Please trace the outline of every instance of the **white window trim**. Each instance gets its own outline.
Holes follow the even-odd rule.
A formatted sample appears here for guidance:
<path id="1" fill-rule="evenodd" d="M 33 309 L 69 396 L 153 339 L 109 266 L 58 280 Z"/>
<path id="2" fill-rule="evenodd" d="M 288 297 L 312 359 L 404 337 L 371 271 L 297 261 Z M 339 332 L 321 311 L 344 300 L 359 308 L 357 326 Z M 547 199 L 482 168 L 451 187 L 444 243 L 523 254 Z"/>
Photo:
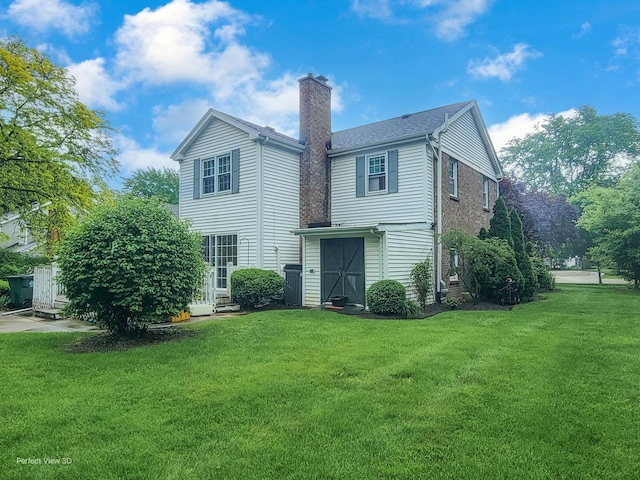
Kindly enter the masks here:
<path id="1" fill-rule="evenodd" d="M 483 208 L 488 210 L 489 208 L 489 180 L 487 177 L 483 177 Z"/>
<path id="2" fill-rule="evenodd" d="M 382 152 L 380 153 L 374 154 L 366 156 L 365 166 L 366 170 L 366 191 L 368 195 L 386 194 L 388 187 L 388 156 L 387 152 Z M 384 160 L 384 182 L 385 188 L 378 190 L 370 190 L 370 180 L 372 177 L 370 171 L 370 160 L 381 156 Z M 378 178 L 383 175 L 380 174 L 374 174 L 376 178 Z"/>
<path id="3" fill-rule="evenodd" d="M 460 265 L 459 264 L 459 257 L 455 250 L 451 249 L 449 252 L 450 260 L 450 272 L 452 271 L 451 270 L 452 262 L 456 269 Z M 459 280 L 459 276 L 457 271 L 457 269 L 455 274 L 450 274 L 449 277 L 450 282 L 458 282 Z M 451 260 L 453 259 L 453 263 Z"/>
<path id="4" fill-rule="evenodd" d="M 204 238 L 209 238 L 209 250 L 208 254 L 209 260 L 207 261 L 205 255 L 204 257 L 207 264 L 216 270 L 216 281 L 217 283 L 216 288 L 227 288 L 229 280 L 229 274 L 227 266 L 223 266 L 217 265 L 218 256 L 219 238 L 229 236 L 235 236 L 235 247 L 236 255 L 225 256 L 228 262 L 229 257 L 235 258 L 234 266 L 237 266 L 238 260 L 238 235 L 235 231 L 231 233 L 211 234 L 203 235 L 203 245 L 204 243 Z M 219 275 L 219 269 L 224 268 L 226 269 L 226 276 Z M 224 279 L 224 283 L 220 281 Z"/>
<path id="5" fill-rule="evenodd" d="M 201 163 L 201 189 L 202 195 L 206 196 L 232 193 L 233 171 L 232 152 L 227 153 L 221 154 L 216 156 L 203 159 Z M 229 172 L 224 174 L 229 176 L 229 181 L 228 188 L 221 191 L 219 188 L 220 168 L 219 159 L 229 157 Z M 205 192 L 205 178 L 211 178 L 211 176 L 205 177 L 204 173 L 205 171 L 205 164 L 211 161 L 214 163 L 213 168 L 214 173 L 213 178 L 214 190 L 211 192 Z"/>
<path id="6" fill-rule="evenodd" d="M 458 198 L 459 191 L 458 184 L 458 161 L 456 160 L 450 159 L 449 164 L 449 179 L 450 193 L 450 197 L 454 198 Z M 453 181 L 453 192 L 451 187 Z"/>

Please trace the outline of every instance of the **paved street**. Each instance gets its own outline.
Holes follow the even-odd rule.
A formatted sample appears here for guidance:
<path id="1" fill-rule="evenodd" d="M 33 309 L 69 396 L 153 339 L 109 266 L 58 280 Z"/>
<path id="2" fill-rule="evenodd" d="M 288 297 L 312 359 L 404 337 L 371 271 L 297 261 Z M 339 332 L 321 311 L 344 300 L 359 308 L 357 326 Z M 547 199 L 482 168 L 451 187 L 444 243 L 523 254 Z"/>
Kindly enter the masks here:
<path id="1" fill-rule="evenodd" d="M 598 284 L 598 276 L 597 272 L 591 271 L 563 270 L 556 271 L 552 271 L 557 284 L 569 283 L 580 284 Z M 616 278 L 607 278 L 607 276 L 602 273 L 602 278 L 603 284 L 626 284 L 628 281 Z"/>

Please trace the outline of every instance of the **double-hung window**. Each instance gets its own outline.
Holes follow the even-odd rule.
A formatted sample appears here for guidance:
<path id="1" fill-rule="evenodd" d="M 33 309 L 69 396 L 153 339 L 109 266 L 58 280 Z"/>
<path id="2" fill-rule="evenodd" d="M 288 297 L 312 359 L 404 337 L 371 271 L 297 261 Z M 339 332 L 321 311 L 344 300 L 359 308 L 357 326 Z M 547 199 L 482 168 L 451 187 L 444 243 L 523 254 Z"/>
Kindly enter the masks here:
<path id="1" fill-rule="evenodd" d="M 356 197 L 364 197 L 370 194 L 374 196 L 383 193 L 398 193 L 398 149 L 393 149 L 388 151 L 366 156 L 364 155 L 356 157 L 355 168 L 356 166 L 355 177 Z"/>
<path id="2" fill-rule="evenodd" d="M 485 177 L 483 179 L 483 208 L 488 210 L 489 208 L 489 179 Z"/>
<path id="3" fill-rule="evenodd" d="M 384 154 L 377 155 L 368 157 L 368 192 L 386 191 L 386 177 L 387 173 L 386 164 L 386 155 Z"/>
<path id="4" fill-rule="evenodd" d="M 238 256 L 237 235 L 232 234 L 226 235 L 207 235 L 203 236 L 203 256 L 206 263 L 212 266 L 216 269 L 217 288 L 226 288 L 228 283 L 228 265 L 232 263 L 237 266 Z"/>
<path id="5" fill-rule="evenodd" d="M 449 165 L 449 176 L 450 196 L 458 198 L 458 162 L 455 160 L 450 160 Z"/>
<path id="6" fill-rule="evenodd" d="M 231 190 L 231 154 L 225 154 L 213 158 L 207 159 L 202 161 L 202 190 L 203 194 L 226 192 Z"/>
<path id="7" fill-rule="evenodd" d="M 459 279 L 458 270 L 459 262 L 459 258 L 456 249 L 449 249 L 449 278 L 450 282 L 457 282 Z"/>

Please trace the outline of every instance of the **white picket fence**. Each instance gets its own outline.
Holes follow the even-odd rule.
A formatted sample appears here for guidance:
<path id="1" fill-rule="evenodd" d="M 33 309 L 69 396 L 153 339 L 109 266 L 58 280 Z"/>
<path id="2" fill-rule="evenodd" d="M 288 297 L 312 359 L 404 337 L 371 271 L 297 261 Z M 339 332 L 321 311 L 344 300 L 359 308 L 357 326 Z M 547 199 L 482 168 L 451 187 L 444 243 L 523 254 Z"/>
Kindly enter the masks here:
<path id="1" fill-rule="evenodd" d="M 60 270 L 56 263 L 48 266 L 40 266 L 34 268 L 33 299 L 33 306 L 37 309 L 53 309 L 62 304 L 69 302 L 64 294 L 63 286 L 57 282 L 57 276 Z M 191 303 L 194 305 L 211 305 L 214 312 L 219 303 L 229 303 L 231 298 L 231 284 L 230 279 L 233 272 L 237 267 L 232 264 L 227 264 L 227 277 L 228 279 L 226 288 L 217 288 L 218 281 L 215 267 L 209 267 L 205 274 L 201 288 L 199 289 Z"/>
<path id="2" fill-rule="evenodd" d="M 33 306 L 37 309 L 53 309 L 59 305 L 67 302 L 62 285 L 57 282 L 57 276 L 60 270 L 56 263 L 48 266 L 39 266 L 34 268 L 33 295 Z"/>

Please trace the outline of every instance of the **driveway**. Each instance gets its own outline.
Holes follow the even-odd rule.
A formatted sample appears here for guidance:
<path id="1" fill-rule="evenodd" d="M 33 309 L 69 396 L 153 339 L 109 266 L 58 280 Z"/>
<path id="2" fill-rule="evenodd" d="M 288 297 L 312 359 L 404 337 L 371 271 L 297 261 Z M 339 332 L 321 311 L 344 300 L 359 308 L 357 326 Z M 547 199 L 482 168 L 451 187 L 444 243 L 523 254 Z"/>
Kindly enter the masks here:
<path id="1" fill-rule="evenodd" d="M 99 328 L 84 322 L 71 319 L 49 320 L 35 316 L 31 314 L 22 315 L 16 314 L 0 315 L 0 333 L 21 332 L 61 332 L 84 331 L 99 331 Z"/>
<path id="2" fill-rule="evenodd" d="M 598 273 L 593 271 L 565 270 L 552 270 L 551 272 L 555 278 L 557 284 L 564 284 L 568 283 L 579 284 L 598 284 Z M 617 278 L 608 278 L 602 273 L 602 280 L 603 284 L 621 284 L 623 285 L 628 283 L 627 281 Z"/>

